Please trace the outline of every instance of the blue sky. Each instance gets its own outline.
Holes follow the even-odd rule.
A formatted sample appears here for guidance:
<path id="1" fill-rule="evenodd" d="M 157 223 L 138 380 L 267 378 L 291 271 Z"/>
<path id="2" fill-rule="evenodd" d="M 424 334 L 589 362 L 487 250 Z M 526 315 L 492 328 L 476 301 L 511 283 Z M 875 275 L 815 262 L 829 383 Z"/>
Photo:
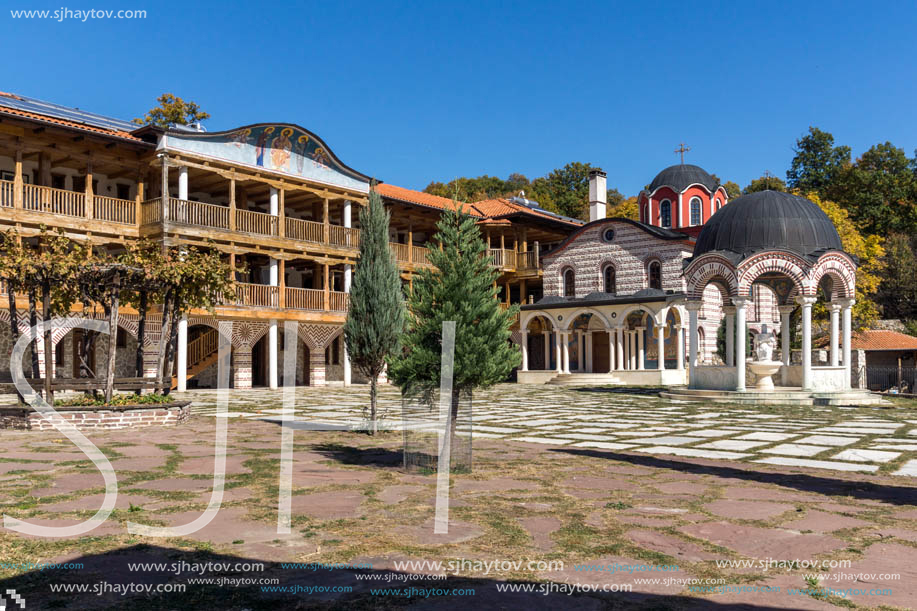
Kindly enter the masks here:
<path id="1" fill-rule="evenodd" d="M 860 153 L 873 144 L 889 140 L 912 155 L 917 146 L 915 44 L 917 10 L 912 3 L 692 2 L 317 2 L 234 5 L 227 2 L 166 3 L 130 0 L 119 6 L 97 0 L 84 4 L 15 2 L 7 8 L 132 8 L 149 12 L 143 20 L 22 20 L 0 12 L 0 33 L 7 60 L 1 70 L 0 89 L 124 118 L 139 116 L 165 91 L 196 101 L 214 117 L 205 124 L 212 131 L 255 122 L 294 121 L 320 135 L 347 165 L 395 184 L 420 190 L 431 180 L 520 172 L 533 178 L 571 161 L 590 162 L 607 170 L 609 186 L 633 196 L 661 169 L 678 161 L 674 149 L 682 139 L 693 148 L 685 159 L 742 186 L 767 170 L 782 178 L 792 157 L 792 144 L 814 124 Z"/>

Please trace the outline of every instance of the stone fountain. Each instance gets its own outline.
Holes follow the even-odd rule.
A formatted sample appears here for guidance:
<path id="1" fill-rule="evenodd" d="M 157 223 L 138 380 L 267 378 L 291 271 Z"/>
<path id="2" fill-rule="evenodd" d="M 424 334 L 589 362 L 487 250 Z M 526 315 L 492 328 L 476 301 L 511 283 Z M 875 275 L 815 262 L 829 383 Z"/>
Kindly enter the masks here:
<path id="1" fill-rule="evenodd" d="M 749 367 L 756 377 L 756 391 L 774 391 L 772 376 L 780 370 L 782 363 L 771 358 L 777 345 L 777 340 L 774 334 L 768 330 L 765 324 L 761 332 L 755 335 L 755 360 L 749 362 Z"/>

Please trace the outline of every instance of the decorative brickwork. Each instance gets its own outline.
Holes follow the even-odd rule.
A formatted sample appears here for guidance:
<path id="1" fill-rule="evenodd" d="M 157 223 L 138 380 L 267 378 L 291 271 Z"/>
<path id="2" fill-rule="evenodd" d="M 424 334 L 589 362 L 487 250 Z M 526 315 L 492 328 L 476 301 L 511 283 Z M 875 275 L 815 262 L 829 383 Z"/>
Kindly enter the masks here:
<path id="1" fill-rule="evenodd" d="M 176 404 L 149 406 L 136 406 L 132 408 L 112 410 L 96 410 L 62 411 L 58 412 L 62 418 L 72 423 L 80 430 L 93 429 L 117 429 L 148 426 L 163 426 L 176 425 L 187 421 L 191 415 L 190 401 Z M 41 430 L 49 430 L 54 428 L 51 422 L 45 419 L 38 413 L 29 408 L 0 408 L 0 429 Z"/>

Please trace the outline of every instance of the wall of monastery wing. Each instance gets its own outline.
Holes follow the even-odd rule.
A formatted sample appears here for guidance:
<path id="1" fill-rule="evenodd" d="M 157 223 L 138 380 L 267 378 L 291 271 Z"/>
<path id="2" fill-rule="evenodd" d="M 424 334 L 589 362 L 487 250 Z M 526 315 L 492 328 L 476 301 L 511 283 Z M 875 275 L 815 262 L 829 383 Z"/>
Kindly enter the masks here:
<path id="1" fill-rule="evenodd" d="M 116 197 L 127 196 L 122 199 L 132 199 L 136 197 L 137 181 L 137 172 L 112 179 L 97 170 L 93 172 L 94 192 L 97 196 Z M 70 191 L 74 189 L 74 181 L 84 182 L 86 170 L 60 166 L 54 166 L 51 171 L 52 180 L 55 184 L 46 185 Z M 38 184 L 39 161 L 33 157 L 22 160 L 24 181 L 28 184 Z M 0 154 L 0 179 L 10 181 L 14 180 L 15 160 L 13 156 L 5 154 Z"/>
<path id="2" fill-rule="evenodd" d="M 562 275 L 568 269 L 573 269 L 575 276 L 575 296 L 581 298 L 591 293 L 603 290 L 603 268 L 613 264 L 616 274 L 616 294 L 627 295 L 648 287 L 648 266 L 653 261 L 659 261 L 662 266 L 662 290 L 684 291 L 684 283 L 681 275 L 683 259 L 691 254 L 690 248 L 678 241 L 660 239 L 628 223 L 610 222 L 596 225 L 585 230 L 555 255 L 544 258 L 544 296 L 561 296 L 563 292 Z M 609 228 L 614 229 L 614 236 L 611 241 L 606 241 L 603 236 Z"/>

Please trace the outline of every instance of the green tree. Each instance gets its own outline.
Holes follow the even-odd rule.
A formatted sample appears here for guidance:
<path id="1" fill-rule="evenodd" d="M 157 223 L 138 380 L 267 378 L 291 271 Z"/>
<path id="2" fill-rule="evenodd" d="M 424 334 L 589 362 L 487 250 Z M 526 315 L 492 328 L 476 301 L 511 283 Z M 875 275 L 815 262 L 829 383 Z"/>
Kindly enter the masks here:
<path id="1" fill-rule="evenodd" d="M 743 195 L 766 190 L 779 191 L 786 191 L 786 184 L 779 177 L 765 175 L 753 180 L 748 184 L 743 191 Z"/>
<path id="2" fill-rule="evenodd" d="M 157 98 L 158 106 L 149 110 L 143 118 L 134 118 L 133 123 L 144 125 L 149 124 L 161 127 L 167 127 L 171 125 L 186 125 L 208 119 L 210 115 L 200 109 L 199 105 L 191 101 L 186 101 L 170 93 L 165 93 Z"/>
<path id="3" fill-rule="evenodd" d="M 722 185 L 729 199 L 733 199 L 739 197 L 742 193 L 741 189 L 738 184 L 732 181 L 726 181 L 728 182 L 722 183 Z"/>
<path id="4" fill-rule="evenodd" d="M 532 183 L 533 198 L 547 209 L 572 218 L 586 219 L 588 215 L 589 173 L 595 167 L 588 163 L 572 162 L 561 168 L 553 170 L 546 177 L 535 179 Z"/>
<path id="5" fill-rule="evenodd" d="M 495 282 L 499 275 L 486 256 L 486 246 L 473 219 L 461 209 L 445 211 L 437 225 L 438 232 L 432 240 L 442 246 L 431 250 L 429 257 L 434 269 L 424 269 L 414 282 L 408 305 L 409 314 L 402 349 L 389 363 L 389 377 L 406 393 L 420 392 L 431 393 L 440 386 L 442 322 L 456 321 L 453 390 L 451 400 L 451 439 L 454 435 L 460 396 L 476 388 L 487 387 L 504 380 L 521 361 L 521 353 L 510 341 L 510 327 L 518 312 L 518 305 L 504 311 L 497 300 Z"/>
<path id="6" fill-rule="evenodd" d="M 893 233 L 888 236 L 885 245 L 885 257 L 886 269 L 879 290 L 879 297 L 883 307 L 883 317 L 888 318 L 900 318 L 906 320 L 917 320 L 917 244 L 913 238 L 901 233 Z"/>
<path id="7" fill-rule="evenodd" d="M 369 414 L 373 436 L 377 431 L 377 389 L 378 377 L 384 369 L 387 358 L 397 351 L 404 326 L 404 306 L 399 272 L 388 241 L 390 216 L 379 195 L 373 187 L 370 191 L 368 208 L 361 216 L 361 233 L 359 257 L 350 291 L 349 308 L 343 331 L 349 356 L 356 368 L 370 379 L 370 401 Z"/>
<path id="8" fill-rule="evenodd" d="M 834 136 L 815 127 L 810 127 L 808 134 L 797 140 L 794 150 L 795 155 L 787 172 L 787 187 L 804 192 L 816 192 L 822 197 L 828 197 L 828 189 L 833 183 L 839 172 L 850 163 L 851 149 L 846 146 L 834 146 Z"/>
<path id="9" fill-rule="evenodd" d="M 871 233 L 886 234 L 891 231 L 917 234 L 917 179 L 914 172 L 914 162 L 908 158 L 903 150 L 886 142 L 871 147 L 852 165 L 847 166 L 840 171 L 827 189 L 828 195 L 849 211 L 851 217 Z"/>

